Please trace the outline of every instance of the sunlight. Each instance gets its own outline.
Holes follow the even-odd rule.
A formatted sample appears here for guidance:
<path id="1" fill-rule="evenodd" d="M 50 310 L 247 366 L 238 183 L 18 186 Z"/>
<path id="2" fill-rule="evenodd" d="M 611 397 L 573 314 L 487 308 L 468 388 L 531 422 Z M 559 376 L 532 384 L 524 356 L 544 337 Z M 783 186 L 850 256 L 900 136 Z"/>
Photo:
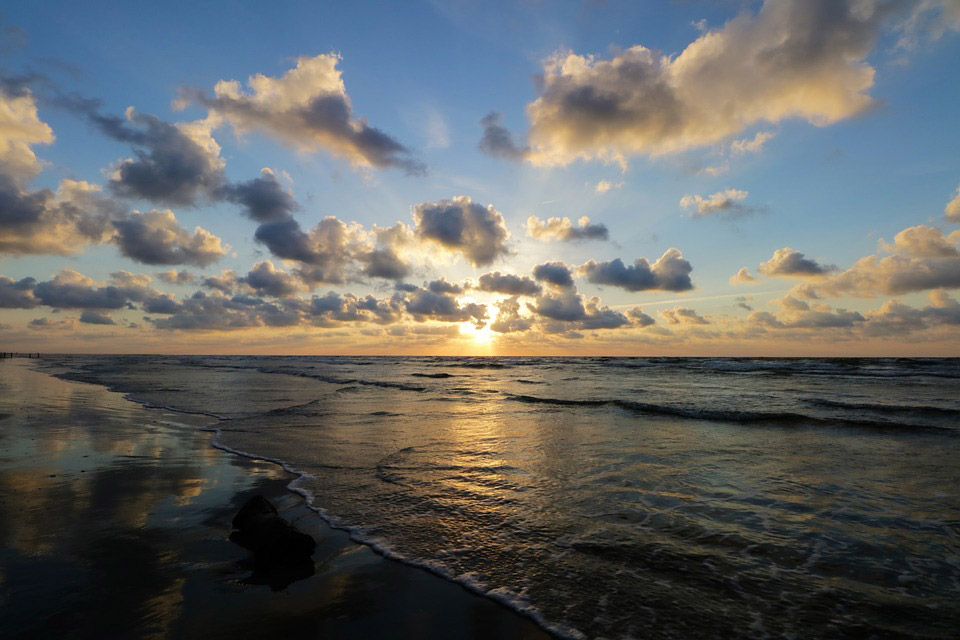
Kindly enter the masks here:
<path id="1" fill-rule="evenodd" d="M 469 338 L 477 344 L 484 345 L 491 343 L 494 337 L 494 333 L 490 328 L 489 323 L 479 330 L 473 323 L 465 322 L 460 325 L 461 334 L 465 337 Z"/>

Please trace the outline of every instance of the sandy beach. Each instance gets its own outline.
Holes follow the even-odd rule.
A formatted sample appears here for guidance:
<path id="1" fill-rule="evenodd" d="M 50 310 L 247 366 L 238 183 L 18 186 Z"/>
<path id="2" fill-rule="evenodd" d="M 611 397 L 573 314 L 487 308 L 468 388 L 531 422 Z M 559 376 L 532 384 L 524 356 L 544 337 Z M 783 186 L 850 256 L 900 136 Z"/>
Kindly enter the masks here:
<path id="1" fill-rule="evenodd" d="M 99 386 L 60 380 L 34 370 L 27 359 L 0 362 L 0 628 L 5 638 L 226 638 L 301 635 L 341 638 L 539 638 L 550 637 L 530 620 L 430 573 L 382 557 L 328 526 L 286 487 L 292 477 L 274 465 L 242 458 L 210 447 L 212 434 L 201 430 L 211 419 L 143 407 Z M 248 552 L 229 541 L 230 520 L 240 505 L 257 492 L 269 497 L 286 517 L 317 540 L 314 575 L 275 592 L 267 585 L 250 584 L 251 570 Z"/>

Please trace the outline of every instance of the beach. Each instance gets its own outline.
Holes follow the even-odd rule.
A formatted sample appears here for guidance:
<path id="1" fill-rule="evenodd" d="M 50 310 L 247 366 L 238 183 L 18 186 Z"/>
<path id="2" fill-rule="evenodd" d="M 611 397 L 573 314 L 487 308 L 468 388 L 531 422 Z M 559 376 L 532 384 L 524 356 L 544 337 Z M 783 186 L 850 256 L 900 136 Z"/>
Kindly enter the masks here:
<path id="1" fill-rule="evenodd" d="M 61 380 L 36 371 L 29 360 L 0 361 L 0 626 L 4 638 L 225 638 L 291 636 L 350 638 L 544 638 L 549 636 L 526 617 L 426 571 L 387 559 L 351 539 L 346 532 L 332 529 L 286 486 L 294 478 L 276 465 L 240 457 L 211 447 L 210 418 L 162 409 L 147 408 L 101 386 Z M 259 493 L 271 499 L 285 517 L 316 539 L 315 574 L 275 592 L 267 585 L 248 584 L 251 572 L 248 552 L 228 540 L 231 518 L 249 497 Z"/>

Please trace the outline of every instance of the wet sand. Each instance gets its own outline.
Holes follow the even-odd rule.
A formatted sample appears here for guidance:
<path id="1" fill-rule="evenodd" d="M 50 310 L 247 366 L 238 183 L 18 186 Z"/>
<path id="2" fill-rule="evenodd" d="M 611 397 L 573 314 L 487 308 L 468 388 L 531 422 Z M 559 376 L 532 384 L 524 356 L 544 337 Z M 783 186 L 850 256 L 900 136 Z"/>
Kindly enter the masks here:
<path id="1" fill-rule="evenodd" d="M 99 386 L 63 381 L 33 370 L 29 360 L 0 361 L 0 629 L 4 638 L 234 638 L 288 636 L 339 638 L 550 638 L 527 617 L 423 570 L 386 559 L 350 540 L 346 533 L 330 528 L 285 486 L 293 478 L 274 465 L 248 460 L 210 447 L 211 434 L 200 430 L 210 419 L 143 407 Z M 229 541 L 230 520 L 240 505 L 257 492 L 269 497 L 286 517 L 317 540 L 314 575 L 275 592 L 268 586 L 248 583 L 252 572 L 247 551 Z"/>

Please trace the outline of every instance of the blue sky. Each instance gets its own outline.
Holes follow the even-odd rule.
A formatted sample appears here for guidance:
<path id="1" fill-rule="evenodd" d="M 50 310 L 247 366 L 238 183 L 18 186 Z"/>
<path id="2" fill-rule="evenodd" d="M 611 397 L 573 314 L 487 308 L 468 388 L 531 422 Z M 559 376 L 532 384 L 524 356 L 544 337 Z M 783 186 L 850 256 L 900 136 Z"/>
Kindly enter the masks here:
<path id="1" fill-rule="evenodd" d="M 947 212 L 960 182 L 960 129 L 957 122 L 960 6 L 953 0 L 857 3 L 754 2 L 442 2 L 320 4 L 292 2 L 268 9 L 253 3 L 24 3 L 4 9 L 0 71 L 9 79 L 2 99 L 18 106 L 13 115 L 48 124 L 55 142 L 30 142 L 37 166 L 14 179 L 17 198 L 77 180 L 99 187 L 111 210 L 100 235 L 53 250 L 34 241 L 59 214 L 49 211 L 27 233 L 12 223 L 7 244 L 0 238 L 0 283 L 52 282 L 64 268 L 87 277 L 60 279 L 93 294 L 118 282 L 117 272 L 149 276 L 120 308 L 85 299 L 64 300 L 26 284 L 0 300 L 0 340 L 80 351 L 166 350 L 460 353 L 941 353 L 945 345 L 959 356 L 954 291 L 960 284 L 956 217 Z M 256 116 L 228 112 L 216 83 L 235 79 L 248 109 L 251 75 L 280 79 L 299 64 L 316 65 L 332 53 L 344 92 L 331 94 L 351 108 L 351 127 L 366 124 L 403 149 L 397 157 L 426 170 L 413 176 L 396 163 L 349 151 L 300 124 L 267 99 Z M 221 186 L 189 201 L 133 193 L 109 173 L 147 148 L 102 130 L 75 99 L 97 100 L 97 117 L 118 117 L 131 133 L 147 125 L 123 117 L 128 106 L 172 125 L 204 121 L 219 151 L 209 158 Z M 261 225 L 223 192 L 223 184 L 246 184 L 266 169 L 296 203 L 291 215 L 314 245 L 306 262 L 255 238 Z M 221 241 L 219 259 L 133 249 L 120 238 L 132 213 L 169 210 L 187 239 L 198 225 Z M 495 271 L 535 280 L 532 268 L 561 261 L 576 280 L 571 289 L 540 280 L 536 294 L 517 296 L 517 312 L 497 325 L 498 305 L 512 294 L 478 289 L 479 276 Z M 671 247 L 681 252 L 689 282 L 633 284 L 585 266 L 645 258 L 652 265 Z M 505 228 L 510 238 L 435 235 L 411 215 L 417 205 L 440 216 L 469 215 L 441 203 L 469 196 L 480 230 Z M 342 277 L 298 275 L 308 263 L 330 269 L 334 259 L 309 231 L 328 215 L 355 226 Z M 370 232 L 401 222 L 405 242 L 386 246 L 405 265 L 402 277 L 373 276 L 361 257 L 378 245 Z M 592 239 L 529 236 L 527 217 L 587 217 L 604 231 Z M 392 310 L 378 319 L 343 300 L 338 316 L 305 307 L 332 290 L 337 296 L 374 297 Z M 511 153 L 481 150 L 482 119 L 494 110 L 515 144 Z M 290 284 L 278 296 L 250 284 L 247 273 L 267 259 Z M 816 264 L 799 267 L 757 266 L 788 247 Z M 203 286 L 204 277 L 234 270 L 235 287 L 226 292 Z M 302 79 L 283 83 L 284 96 L 304 91 L 313 99 L 328 95 Z M 853 266 L 867 256 L 892 257 L 881 274 Z M 149 300 L 168 293 L 176 301 L 163 316 L 148 312 Z M 176 285 L 157 276 L 168 270 L 188 270 L 191 281 Z M 473 242 L 494 242 L 493 258 L 477 260 Z M 210 308 L 176 307 L 198 290 Z M 729 278 L 745 266 L 756 282 L 732 285 Z M 550 314 L 550 300 L 572 304 L 572 313 Z M 438 277 L 457 284 L 458 291 L 431 291 Z M 694 60 L 693 49 L 711 42 L 715 49 Z M 285 311 L 278 326 L 264 305 Z M 562 71 L 550 71 L 550 60 L 569 63 Z M 594 56 L 574 72 L 578 57 Z"/>

